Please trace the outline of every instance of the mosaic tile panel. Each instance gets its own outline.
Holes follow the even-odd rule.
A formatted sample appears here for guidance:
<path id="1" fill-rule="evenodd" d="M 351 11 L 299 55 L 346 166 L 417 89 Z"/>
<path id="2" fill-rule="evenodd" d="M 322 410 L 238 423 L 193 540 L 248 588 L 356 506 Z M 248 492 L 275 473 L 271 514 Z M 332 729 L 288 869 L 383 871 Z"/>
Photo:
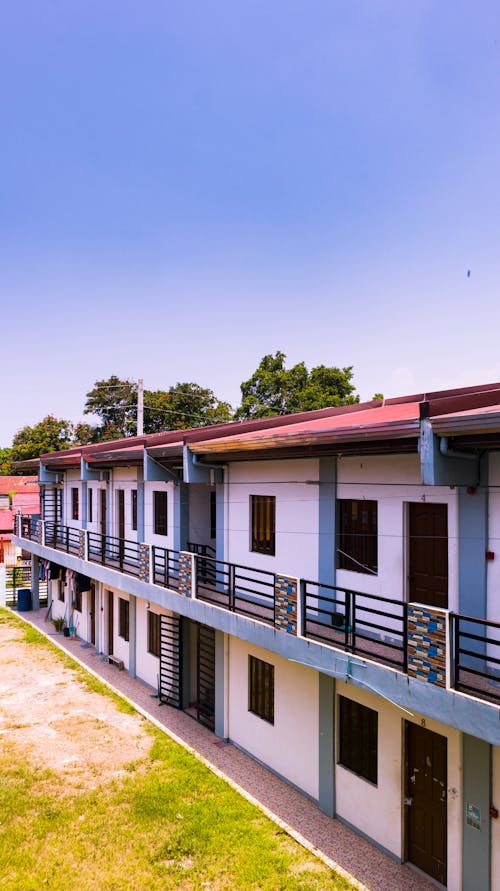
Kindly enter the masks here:
<path id="1" fill-rule="evenodd" d="M 275 627 L 290 634 L 297 635 L 297 601 L 298 579 L 285 576 L 275 575 L 275 612 L 274 621 Z"/>
<path id="2" fill-rule="evenodd" d="M 139 580 L 150 583 L 151 550 L 150 545 L 143 543 L 139 543 Z"/>
<path id="3" fill-rule="evenodd" d="M 44 534 L 43 521 L 39 520 L 37 525 L 36 536 L 36 540 L 38 544 L 43 544 L 44 542 Z"/>
<path id="4" fill-rule="evenodd" d="M 186 552 L 180 552 L 179 557 L 179 593 L 184 596 L 191 597 L 192 593 L 193 565 L 193 555 Z"/>
<path id="5" fill-rule="evenodd" d="M 82 560 L 86 559 L 86 532 L 83 530 L 79 530 L 78 556 Z"/>
<path id="6" fill-rule="evenodd" d="M 408 604 L 408 675 L 442 687 L 446 687 L 447 631 L 447 612 L 438 611 L 430 607 Z"/>

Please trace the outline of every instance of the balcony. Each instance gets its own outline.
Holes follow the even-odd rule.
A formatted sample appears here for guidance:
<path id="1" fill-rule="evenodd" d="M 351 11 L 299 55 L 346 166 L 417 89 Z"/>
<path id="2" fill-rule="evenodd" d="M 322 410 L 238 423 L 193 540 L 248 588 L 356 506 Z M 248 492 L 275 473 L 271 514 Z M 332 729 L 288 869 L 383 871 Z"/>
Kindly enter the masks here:
<path id="1" fill-rule="evenodd" d="M 274 573 L 217 559 L 209 547 L 189 542 L 190 551 L 182 552 L 21 517 L 17 523 L 20 537 L 115 570 L 191 598 L 332 649 L 351 653 L 417 678 L 473 696 L 492 704 L 500 704 L 500 623 L 439 611 L 394 599 L 321 583 L 317 581 L 278 576 Z M 449 650 L 451 670 L 448 677 L 446 665 Z M 424 631 L 418 626 L 421 621 L 429 623 Z M 435 657 L 442 662 L 436 667 L 432 661 Z M 422 643 L 427 648 L 422 656 Z"/>

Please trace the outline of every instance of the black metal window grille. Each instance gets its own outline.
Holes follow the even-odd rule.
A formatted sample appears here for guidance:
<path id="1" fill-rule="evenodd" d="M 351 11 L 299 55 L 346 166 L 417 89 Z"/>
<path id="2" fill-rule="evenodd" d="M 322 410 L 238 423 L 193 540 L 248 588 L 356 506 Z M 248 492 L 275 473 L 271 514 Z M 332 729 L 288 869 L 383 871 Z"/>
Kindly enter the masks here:
<path id="1" fill-rule="evenodd" d="M 72 515 L 72 520 L 79 520 L 79 491 L 77 487 L 73 487 L 71 490 Z"/>
<path id="2" fill-rule="evenodd" d="M 269 723 L 274 724 L 274 666 L 255 657 L 249 655 L 249 703 L 248 710 Z"/>
<path id="3" fill-rule="evenodd" d="M 88 522 L 91 523 L 93 522 L 93 491 L 90 487 L 88 490 Z"/>
<path id="4" fill-rule="evenodd" d="M 339 763 L 361 777 L 377 785 L 378 739 L 378 713 L 373 710 L 345 697 L 339 695 Z"/>
<path id="5" fill-rule="evenodd" d="M 148 652 L 156 657 L 160 657 L 160 637 L 161 619 L 160 615 L 148 610 Z"/>
<path id="6" fill-rule="evenodd" d="M 210 495 L 210 539 L 216 539 L 216 492 L 211 490 Z"/>
<path id="7" fill-rule="evenodd" d="M 251 523 L 252 527 L 251 546 L 251 551 L 270 555 L 275 555 L 275 529 L 276 507 L 276 500 L 275 496 L 263 496 L 251 495 Z"/>
<path id="8" fill-rule="evenodd" d="M 119 636 L 123 638 L 125 641 L 129 641 L 129 602 L 123 598 L 119 598 Z"/>
<path id="9" fill-rule="evenodd" d="M 137 530 L 137 490 L 133 489 L 131 492 L 131 527 L 133 531 Z"/>
<path id="10" fill-rule="evenodd" d="M 337 567 L 368 574 L 378 574 L 378 542 L 377 501 L 342 499 L 338 502 L 339 533 L 337 539 Z"/>
<path id="11" fill-rule="evenodd" d="M 154 491 L 154 534 L 167 536 L 168 532 L 167 515 L 167 492 L 161 491 Z"/>
<path id="12" fill-rule="evenodd" d="M 81 612 L 82 612 L 82 592 L 79 590 L 75 590 L 74 596 L 73 607 L 76 611 Z"/>

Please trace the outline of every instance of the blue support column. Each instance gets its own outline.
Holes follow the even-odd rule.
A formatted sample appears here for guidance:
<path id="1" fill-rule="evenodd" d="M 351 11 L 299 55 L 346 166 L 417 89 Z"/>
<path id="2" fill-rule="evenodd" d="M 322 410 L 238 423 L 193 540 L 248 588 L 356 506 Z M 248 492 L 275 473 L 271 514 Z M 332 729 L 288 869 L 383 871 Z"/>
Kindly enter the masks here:
<path id="1" fill-rule="evenodd" d="M 87 530 L 88 520 L 88 485 L 86 481 L 82 481 L 81 492 L 81 527 L 83 530 Z"/>
<path id="2" fill-rule="evenodd" d="M 137 636 L 136 631 L 137 627 L 136 612 L 136 603 L 137 599 L 135 596 L 129 595 L 129 667 L 128 669 L 130 677 L 135 678 L 136 676 L 136 663 L 137 641 Z"/>
<path id="3" fill-rule="evenodd" d="M 470 495 L 465 487 L 460 487 L 458 499 L 459 515 L 459 613 L 479 618 L 487 618 L 486 555 L 488 548 L 488 455 L 483 455 L 480 464 L 480 485 Z"/>
<path id="4" fill-rule="evenodd" d="M 189 485 L 182 483 L 174 486 L 174 550 L 186 550 L 189 534 Z"/>
<path id="5" fill-rule="evenodd" d="M 225 508 L 225 483 L 216 484 L 216 560 L 225 561 L 225 529 L 226 525 Z"/>
<path id="6" fill-rule="evenodd" d="M 319 458 L 319 492 L 318 579 L 326 584 L 334 585 L 336 576 L 336 499 L 337 477 L 337 458 Z"/>
<path id="7" fill-rule="evenodd" d="M 334 817 L 336 809 L 335 800 L 335 681 L 332 677 L 319 673 L 319 780 L 318 803 L 321 810 L 329 816 Z"/>
<path id="8" fill-rule="evenodd" d="M 464 733 L 463 738 L 463 806 L 464 810 L 463 827 L 463 866 L 462 891 L 476 891 L 490 888 L 491 844 L 491 828 L 489 815 L 491 788 L 491 749 L 490 744 Z"/>
<path id="9" fill-rule="evenodd" d="M 140 542 L 144 542 L 145 528 L 145 504 L 144 481 L 144 473 L 142 467 L 138 467 L 137 470 L 137 540 Z"/>
<path id="10" fill-rule="evenodd" d="M 32 610 L 39 610 L 39 557 L 33 554 L 31 556 L 31 588 Z"/>
<path id="11" fill-rule="evenodd" d="M 226 683 L 225 648 L 225 636 L 223 632 L 216 630 L 215 633 L 215 734 L 221 738 L 226 738 L 225 717 Z"/>

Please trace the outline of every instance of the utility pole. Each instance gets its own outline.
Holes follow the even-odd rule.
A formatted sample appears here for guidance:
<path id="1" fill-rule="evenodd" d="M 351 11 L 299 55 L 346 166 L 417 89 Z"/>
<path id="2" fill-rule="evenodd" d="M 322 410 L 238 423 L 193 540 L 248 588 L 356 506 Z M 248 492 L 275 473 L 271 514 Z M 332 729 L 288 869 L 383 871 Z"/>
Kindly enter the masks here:
<path id="1" fill-rule="evenodd" d="M 138 399 L 137 404 L 137 435 L 142 436 L 144 432 L 144 386 L 143 379 L 138 379 L 138 383 L 137 396 Z"/>

